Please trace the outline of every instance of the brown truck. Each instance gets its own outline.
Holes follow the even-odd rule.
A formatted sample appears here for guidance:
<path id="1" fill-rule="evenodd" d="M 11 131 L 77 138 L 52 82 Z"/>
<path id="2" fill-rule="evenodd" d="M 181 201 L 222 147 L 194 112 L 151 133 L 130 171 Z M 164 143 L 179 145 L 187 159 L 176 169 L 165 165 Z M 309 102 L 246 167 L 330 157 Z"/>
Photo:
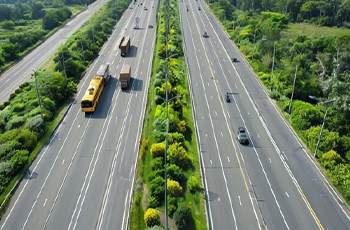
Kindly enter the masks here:
<path id="1" fill-rule="evenodd" d="M 121 89 L 125 89 L 129 87 L 131 76 L 131 66 L 126 64 L 124 64 L 121 70 L 119 79 L 120 83 Z"/>
<path id="2" fill-rule="evenodd" d="M 128 53 L 130 48 L 130 37 L 126 36 L 124 36 L 121 40 L 120 45 L 119 43 L 119 47 L 121 51 L 121 56 L 125 57 Z"/>

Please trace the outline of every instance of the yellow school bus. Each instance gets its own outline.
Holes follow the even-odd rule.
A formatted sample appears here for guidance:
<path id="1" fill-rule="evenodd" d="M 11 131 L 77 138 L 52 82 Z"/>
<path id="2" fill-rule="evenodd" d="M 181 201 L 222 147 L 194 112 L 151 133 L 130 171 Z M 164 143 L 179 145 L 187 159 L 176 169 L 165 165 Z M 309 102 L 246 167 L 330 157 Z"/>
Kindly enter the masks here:
<path id="1" fill-rule="evenodd" d="M 104 88 L 104 78 L 101 76 L 94 76 L 90 83 L 88 88 L 86 92 L 81 101 L 81 107 L 82 111 L 87 113 L 90 112 L 94 112 L 98 103 L 100 96 L 101 95 Z"/>

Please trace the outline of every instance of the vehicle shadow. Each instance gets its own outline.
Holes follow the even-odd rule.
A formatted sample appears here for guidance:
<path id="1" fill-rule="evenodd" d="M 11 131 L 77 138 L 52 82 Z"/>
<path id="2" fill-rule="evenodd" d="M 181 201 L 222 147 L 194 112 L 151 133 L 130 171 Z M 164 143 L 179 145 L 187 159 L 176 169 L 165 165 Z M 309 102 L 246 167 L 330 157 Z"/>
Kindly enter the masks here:
<path id="1" fill-rule="evenodd" d="M 134 86 L 133 90 L 136 91 L 142 91 L 143 85 L 143 80 L 135 78 L 132 78 L 131 81 L 131 86 L 133 83 L 133 88 Z"/>
<path id="2" fill-rule="evenodd" d="M 130 50 L 128 54 L 125 58 L 130 58 L 135 57 L 137 56 L 138 48 L 137 46 L 133 45 L 131 45 L 130 48 Z"/>

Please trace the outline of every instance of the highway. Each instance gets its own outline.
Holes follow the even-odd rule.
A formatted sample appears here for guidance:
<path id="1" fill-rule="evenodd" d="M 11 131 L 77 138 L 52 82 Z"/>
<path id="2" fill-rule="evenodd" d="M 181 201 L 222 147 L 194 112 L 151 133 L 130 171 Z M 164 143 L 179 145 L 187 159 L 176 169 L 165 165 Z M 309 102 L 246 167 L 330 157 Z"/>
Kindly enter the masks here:
<path id="1" fill-rule="evenodd" d="M 3 216 L 0 223 L 1 229 L 84 229 L 127 229 L 131 197 L 140 138 L 146 103 L 151 71 L 156 32 L 155 20 L 158 0 L 146 0 L 142 6 L 132 5 L 126 11 L 116 26 L 115 30 L 101 50 L 99 56 L 90 67 L 78 87 L 79 89 L 74 102 L 49 142 L 42 150 L 30 168 L 30 172 L 22 182 L 13 196 L 6 212 Z M 109 63 L 112 76 L 102 94 L 95 113 L 86 115 L 81 111 L 80 101 L 84 94 L 92 77 L 97 71 L 100 65 Z M 122 91 L 119 86 L 118 77 L 123 64 L 131 64 L 132 79 L 130 88 Z M 131 49 L 127 57 L 121 57 L 117 42 L 125 35 L 131 36 Z M 133 30 L 135 17 L 140 17 L 140 29 Z M 143 6 L 149 9 L 144 11 Z"/>
<path id="2" fill-rule="evenodd" d="M 210 12 L 204 1 L 196 1 L 182 0 L 179 4 L 185 53 L 188 68 L 188 72 L 199 149 L 201 156 L 201 162 L 204 178 L 210 229 L 226 230 L 239 229 L 274 229 L 278 230 L 289 229 L 337 229 L 341 230 L 350 229 L 349 211 L 327 180 L 323 176 L 283 118 L 276 106 L 255 76 L 247 63 Z M 236 140 L 238 126 L 245 126 L 250 138 L 248 146 L 242 145 Z M 227 104 L 225 97 L 229 91 L 231 102 Z M 238 57 L 238 62 L 233 63 L 230 57 Z M 205 31 L 209 34 L 208 39 L 202 36 Z"/>
<path id="3" fill-rule="evenodd" d="M 8 99 L 11 93 L 12 93 L 23 83 L 31 80 L 31 75 L 33 71 L 39 68 L 56 52 L 58 47 L 66 42 L 67 39 L 73 34 L 94 14 L 109 0 L 98 0 L 87 7 L 85 11 L 82 12 L 68 22 L 63 26 L 56 32 L 36 48 L 7 70 L 0 75 L 0 104 L 1 104 Z"/>

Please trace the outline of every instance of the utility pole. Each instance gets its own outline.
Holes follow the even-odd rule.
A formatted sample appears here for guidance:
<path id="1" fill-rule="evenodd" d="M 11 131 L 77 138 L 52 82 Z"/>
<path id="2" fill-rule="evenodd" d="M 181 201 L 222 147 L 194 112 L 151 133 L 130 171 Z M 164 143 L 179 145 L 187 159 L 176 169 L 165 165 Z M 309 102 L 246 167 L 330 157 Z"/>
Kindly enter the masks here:
<path id="1" fill-rule="evenodd" d="M 34 76 L 36 89 L 37 93 L 37 95 L 39 103 L 41 117 L 44 122 L 44 120 L 42 108 L 41 99 L 39 91 L 37 81 L 37 77 L 36 79 L 38 72 L 38 71 L 33 70 L 33 72 L 32 76 Z"/>
<path id="2" fill-rule="evenodd" d="M 272 92 L 272 81 L 274 69 L 275 61 L 275 41 L 274 43 L 273 56 L 273 60 L 271 72 L 270 79 L 270 89 Z"/>
<path id="3" fill-rule="evenodd" d="M 297 66 L 296 64 L 295 74 L 293 84 L 293 89 L 289 104 L 289 106 L 288 113 L 291 114 L 291 110 L 293 98 L 295 88 L 295 84 L 297 75 Z"/>
<path id="4" fill-rule="evenodd" d="M 323 130 L 324 128 L 326 117 L 328 113 L 329 107 L 327 107 L 323 120 L 323 121 L 320 131 L 318 139 L 315 150 L 314 155 L 315 158 L 317 158 L 317 153 L 320 143 L 322 135 Z M 318 98 L 314 96 L 310 96 L 308 97 L 314 100 L 319 101 L 319 103 L 325 106 L 327 106 L 327 104 L 330 104 L 337 100 L 335 99 L 334 99 L 323 102 Z"/>

